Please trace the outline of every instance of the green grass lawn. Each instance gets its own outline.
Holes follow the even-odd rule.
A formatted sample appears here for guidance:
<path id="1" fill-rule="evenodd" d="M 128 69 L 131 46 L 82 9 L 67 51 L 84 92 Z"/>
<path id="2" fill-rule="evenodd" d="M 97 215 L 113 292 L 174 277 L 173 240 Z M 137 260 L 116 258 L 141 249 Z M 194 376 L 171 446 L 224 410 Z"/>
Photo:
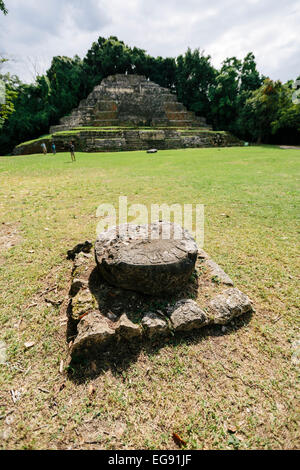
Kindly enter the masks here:
<path id="1" fill-rule="evenodd" d="M 0 366 L 0 449 L 170 449 L 177 448 L 171 437 L 175 431 L 186 441 L 188 449 L 278 449 L 299 448 L 297 429 L 297 397 L 299 368 L 296 364 L 294 343 L 299 339 L 299 266 L 296 261 L 299 250 L 299 151 L 264 146 L 244 148 L 201 149 L 161 151 L 154 156 L 141 152 L 77 154 L 77 162 L 72 164 L 69 154 L 0 158 L 0 340 L 7 345 L 7 363 Z M 68 287 L 71 265 L 66 259 L 66 251 L 86 239 L 95 240 L 97 223 L 96 209 L 102 203 L 118 204 L 119 195 L 128 196 L 128 203 L 181 203 L 201 203 L 205 205 L 205 249 L 225 270 L 235 282 L 254 302 L 256 313 L 250 321 L 238 320 L 223 333 L 221 327 L 213 327 L 187 338 L 175 338 L 165 344 L 144 347 L 131 361 L 118 357 L 109 360 L 102 373 L 78 383 L 60 369 L 61 360 L 67 368 L 66 323 L 60 309 L 43 301 L 47 287 L 55 285 L 58 295 L 63 295 Z M 22 392 L 20 400 L 13 404 L 11 390 Z M 91 384 L 97 389 L 94 398 L 88 397 Z M 26 351 L 23 344 L 34 341 L 35 346 Z"/>

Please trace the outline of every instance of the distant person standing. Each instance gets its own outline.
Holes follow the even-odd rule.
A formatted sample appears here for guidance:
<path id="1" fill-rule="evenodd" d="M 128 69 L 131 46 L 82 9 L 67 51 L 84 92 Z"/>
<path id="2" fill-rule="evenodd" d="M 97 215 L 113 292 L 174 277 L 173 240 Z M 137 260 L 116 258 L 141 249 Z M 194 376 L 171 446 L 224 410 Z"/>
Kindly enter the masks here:
<path id="1" fill-rule="evenodd" d="M 52 149 L 53 155 L 56 155 L 56 147 L 54 142 L 52 142 Z"/>
<path id="2" fill-rule="evenodd" d="M 70 150 L 72 162 L 76 161 L 75 152 L 75 148 L 73 140 L 70 144 Z"/>
<path id="3" fill-rule="evenodd" d="M 47 155 L 47 148 L 45 143 L 44 142 L 41 144 L 42 150 L 44 155 Z"/>

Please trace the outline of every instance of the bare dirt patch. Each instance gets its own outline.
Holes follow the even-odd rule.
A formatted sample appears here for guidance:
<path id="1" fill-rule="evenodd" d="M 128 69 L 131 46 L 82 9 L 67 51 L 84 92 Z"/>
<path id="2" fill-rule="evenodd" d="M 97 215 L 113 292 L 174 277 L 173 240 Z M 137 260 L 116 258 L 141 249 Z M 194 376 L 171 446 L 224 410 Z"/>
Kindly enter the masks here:
<path id="1" fill-rule="evenodd" d="M 20 244 L 22 240 L 22 238 L 20 234 L 19 228 L 17 224 L 9 223 L 2 223 L 0 226 L 0 254 L 14 247 L 15 246 Z"/>
<path id="2" fill-rule="evenodd" d="M 18 245 L 22 242 L 22 237 L 18 225 L 19 224 L 7 223 L 2 222 L 0 226 L 0 264 L 4 263 L 4 258 L 3 254 L 14 247 Z"/>

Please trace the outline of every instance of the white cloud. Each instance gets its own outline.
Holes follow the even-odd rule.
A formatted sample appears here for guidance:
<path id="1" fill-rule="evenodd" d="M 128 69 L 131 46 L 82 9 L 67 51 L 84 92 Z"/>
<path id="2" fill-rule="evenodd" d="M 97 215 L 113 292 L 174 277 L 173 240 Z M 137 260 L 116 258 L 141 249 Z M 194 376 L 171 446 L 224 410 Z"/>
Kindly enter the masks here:
<path id="1" fill-rule="evenodd" d="M 212 55 L 213 63 L 218 66 L 227 57 L 235 55 L 242 59 L 249 51 L 254 52 L 261 72 L 275 79 L 286 80 L 300 75 L 300 38 L 298 34 L 298 28 L 300 20 L 300 6 L 298 0 L 247 0 L 243 2 L 239 0 L 216 0 L 210 3 L 205 0 L 122 0 L 45 0 L 41 2 L 37 0 L 5 0 L 10 13 L 5 17 L 0 15 L 0 51 L 16 58 L 17 61 L 9 65 L 10 69 L 18 73 L 22 79 L 31 80 L 31 75 L 26 58 L 29 56 L 41 62 L 41 72 L 50 65 L 51 59 L 54 55 L 83 56 L 94 41 L 100 36 L 106 37 L 113 35 L 131 46 L 141 47 L 153 55 L 170 56 L 174 57 L 186 51 L 188 47 L 204 49 L 206 53 Z"/>

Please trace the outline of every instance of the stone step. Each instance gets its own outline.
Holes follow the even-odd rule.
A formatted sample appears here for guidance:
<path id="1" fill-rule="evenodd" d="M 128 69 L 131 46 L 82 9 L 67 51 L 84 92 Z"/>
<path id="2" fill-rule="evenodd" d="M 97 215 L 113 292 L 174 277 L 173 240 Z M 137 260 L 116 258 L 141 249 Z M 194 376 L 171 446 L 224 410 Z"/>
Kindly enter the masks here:
<path id="1" fill-rule="evenodd" d="M 212 130 L 212 127 L 210 125 L 204 124 L 200 122 L 201 123 L 197 122 L 195 122 L 190 126 L 193 128 L 199 128 L 199 126 L 206 128 L 208 130 Z"/>
<path id="2" fill-rule="evenodd" d="M 108 133 L 104 132 L 97 132 L 92 131 L 88 132 L 80 132 L 80 137 L 84 138 L 101 139 L 106 139 L 123 138 L 123 132 L 112 132 Z"/>
<path id="3" fill-rule="evenodd" d="M 115 144 L 117 142 L 122 141 L 124 144 L 125 140 L 126 139 L 118 137 L 120 138 L 112 138 L 108 139 L 102 138 L 104 139 L 95 138 L 97 139 L 92 139 L 93 142 L 103 145 Z"/>
<path id="4" fill-rule="evenodd" d="M 99 120 L 95 119 L 97 120 L 89 121 L 91 122 L 86 124 L 95 127 L 105 127 L 114 126 L 118 126 L 119 122 L 117 119 L 103 120 Z"/>
<path id="5" fill-rule="evenodd" d="M 181 103 L 175 102 L 166 102 L 164 105 L 164 110 L 167 112 L 177 112 L 186 111 L 186 110 L 185 106 Z"/>
<path id="6" fill-rule="evenodd" d="M 55 125 L 57 126 L 52 126 L 50 129 L 50 134 L 53 134 L 57 132 L 61 132 L 69 129 L 69 126 L 59 125 Z"/>
<path id="7" fill-rule="evenodd" d="M 193 116 L 189 115 L 191 114 L 185 111 L 181 111 L 179 112 L 166 112 L 167 118 L 171 121 L 193 121 Z"/>
<path id="8" fill-rule="evenodd" d="M 162 94 L 162 98 L 163 102 L 168 103 L 172 102 L 173 103 L 178 103 L 177 97 L 175 95 L 169 94 Z"/>
<path id="9" fill-rule="evenodd" d="M 193 127 L 193 125 L 197 126 L 197 123 L 195 123 L 191 120 L 170 120 L 170 126 L 179 127 L 189 127 L 189 126 Z"/>
<path id="10" fill-rule="evenodd" d="M 204 118 L 196 117 L 194 112 L 188 111 L 183 104 L 178 102 L 177 96 L 168 89 L 160 86 L 148 80 L 144 77 L 133 75 L 120 75 L 108 77 L 102 81 L 102 83 L 94 89 L 86 99 L 81 101 L 79 107 L 60 120 L 59 126 L 54 126 L 53 130 L 65 130 L 69 128 L 81 126 L 110 127 L 127 124 L 128 126 L 137 125 L 141 126 L 150 124 L 154 127 L 181 127 L 185 128 L 189 127 L 193 128 L 201 126 L 209 128 Z M 141 104 L 145 107 L 145 112 L 142 111 Z"/>
<path id="11" fill-rule="evenodd" d="M 117 104 L 115 101 L 109 100 L 102 100 L 104 99 L 97 101 L 97 108 L 101 111 L 110 111 L 112 112 L 117 111 Z"/>
<path id="12" fill-rule="evenodd" d="M 105 120 L 103 121 L 111 120 L 116 121 L 117 119 L 117 115 L 116 111 L 104 111 L 100 110 L 95 112 L 93 117 L 94 117 L 95 120 Z"/>

